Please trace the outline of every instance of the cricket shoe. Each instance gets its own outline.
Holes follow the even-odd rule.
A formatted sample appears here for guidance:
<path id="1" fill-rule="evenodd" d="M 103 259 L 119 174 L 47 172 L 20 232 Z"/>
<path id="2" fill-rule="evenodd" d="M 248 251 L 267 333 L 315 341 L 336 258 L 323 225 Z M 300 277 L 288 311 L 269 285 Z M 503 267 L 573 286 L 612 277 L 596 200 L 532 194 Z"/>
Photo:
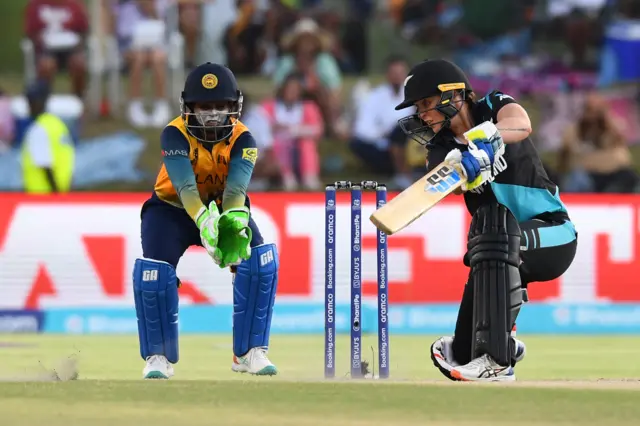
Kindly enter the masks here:
<path id="1" fill-rule="evenodd" d="M 456 367 L 451 370 L 451 375 L 455 380 L 464 381 L 487 382 L 510 381 L 515 381 L 516 379 L 513 367 L 509 366 L 501 366 L 486 353 L 465 365 Z"/>
<path id="2" fill-rule="evenodd" d="M 272 376 L 277 374 L 277 367 L 268 359 L 267 354 L 268 349 L 263 347 L 251 348 L 248 353 L 243 356 L 234 356 L 233 359 L 232 369 L 234 372 L 247 373 L 263 376 L 266 375 Z"/>
<path id="3" fill-rule="evenodd" d="M 519 362 L 523 360 L 526 354 L 526 346 L 523 341 L 516 339 L 517 329 L 515 323 L 510 333 L 510 337 L 514 339 L 515 343 L 515 353 L 514 358 L 515 362 Z"/>
<path id="4" fill-rule="evenodd" d="M 515 344 L 515 354 L 514 358 L 516 362 L 519 362 L 523 360 L 526 354 L 526 346 L 524 342 L 520 340 L 514 338 Z"/>
<path id="5" fill-rule="evenodd" d="M 460 379 L 456 377 L 451 372 L 460 366 L 454 359 L 452 346 L 453 344 L 453 337 L 449 336 L 443 336 L 434 342 L 431 347 L 431 358 L 435 367 L 446 377 L 454 381 L 459 381 Z M 521 341 L 515 338 L 515 351 L 514 360 L 518 362 L 522 361 L 526 354 L 526 345 Z"/>
<path id="6" fill-rule="evenodd" d="M 145 367 L 143 370 L 143 379 L 168 379 L 174 375 L 174 371 L 173 366 L 169 362 L 165 356 L 161 355 L 154 355 L 147 358 Z"/>
<path id="7" fill-rule="evenodd" d="M 460 366 L 454 361 L 452 347 L 453 341 L 453 337 L 449 336 L 443 336 L 435 341 L 431 346 L 430 352 L 431 354 L 431 358 L 435 367 L 446 377 L 453 381 L 457 381 L 457 379 L 453 377 L 451 373 L 454 368 Z"/>

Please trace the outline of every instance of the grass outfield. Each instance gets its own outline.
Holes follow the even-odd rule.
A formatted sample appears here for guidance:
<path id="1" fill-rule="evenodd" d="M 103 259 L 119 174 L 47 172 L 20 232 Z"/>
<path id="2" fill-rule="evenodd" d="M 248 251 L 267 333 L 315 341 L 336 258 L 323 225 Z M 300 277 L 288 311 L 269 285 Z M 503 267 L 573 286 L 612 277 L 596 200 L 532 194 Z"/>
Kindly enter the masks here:
<path id="1" fill-rule="evenodd" d="M 338 343 L 338 379 L 327 382 L 322 379 L 323 341 L 322 336 L 273 336 L 270 356 L 281 370 L 277 377 L 251 377 L 230 372 L 231 349 L 229 336 L 186 336 L 182 339 L 180 363 L 176 367 L 176 376 L 169 381 L 144 381 L 140 379 L 143 364 L 137 353 L 137 338 L 133 336 L 0 336 L 1 353 L 0 376 L 0 413 L 2 426 L 57 425 L 139 425 L 146 420 L 154 425 L 413 425 L 478 425 L 501 424 L 536 425 L 559 424 L 563 425 L 638 424 L 640 420 L 640 366 L 637 359 L 640 349 L 640 337 L 549 337 L 525 336 L 528 352 L 527 358 L 517 367 L 518 383 L 482 385 L 446 382 L 432 366 L 428 356 L 428 347 L 433 337 L 391 336 L 391 380 L 348 381 L 345 376 L 348 370 L 348 340 L 344 335 Z M 48 372 L 55 367 L 63 378 L 68 376 L 76 360 L 79 380 L 53 383 Z M 365 336 L 365 349 L 376 342 L 374 336 Z M 364 358 L 372 360 L 371 350 L 366 349 Z"/>

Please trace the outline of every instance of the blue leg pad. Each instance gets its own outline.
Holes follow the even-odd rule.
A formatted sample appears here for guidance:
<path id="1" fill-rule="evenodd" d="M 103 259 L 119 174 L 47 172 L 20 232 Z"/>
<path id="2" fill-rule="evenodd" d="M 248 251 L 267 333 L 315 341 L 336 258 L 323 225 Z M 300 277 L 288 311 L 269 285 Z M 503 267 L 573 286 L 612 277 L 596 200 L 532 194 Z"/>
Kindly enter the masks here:
<path id="1" fill-rule="evenodd" d="M 277 249 L 274 244 L 263 244 L 252 249 L 251 257 L 247 260 L 238 265 L 234 283 L 233 344 L 233 348 L 235 356 L 243 356 L 251 349 L 257 347 L 268 347 L 270 328 L 277 287 L 279 263 Z"/>
<path id="2" fill-rule="evenodd" d="M 148 259 L 136 259 L 133 273 L 134 295 L 140 346 L 140 353 L 143 359 L 153 355 L 164 355 L 170 363 L 177 363 L 179 358 L 178 341 L 178 310 L 179 302 L 176 271 L 173 266 L 165 262 Z"/>

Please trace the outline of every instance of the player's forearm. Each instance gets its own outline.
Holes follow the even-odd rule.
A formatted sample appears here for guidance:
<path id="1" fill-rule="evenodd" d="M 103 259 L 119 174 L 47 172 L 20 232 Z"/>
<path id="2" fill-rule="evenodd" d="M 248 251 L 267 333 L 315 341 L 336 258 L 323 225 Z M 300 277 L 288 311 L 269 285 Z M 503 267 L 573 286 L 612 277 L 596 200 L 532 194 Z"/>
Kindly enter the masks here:
<path id="1" fill-rule="evenodd" d="M 245 203 L 248 186 L 253 172 L 253 165 L 249 162 L 238 159 L 232 159 L 229 166 L 229 172 L 225 189 L 223 193 L 222 206 L 224 211 L 237 207 L 243 207 Z"/>
<path id="2" fill-rule="evenodd" d="M 203 205 L 197 187 L 195 176 L 188 157 L 178 156 L 164 157 L 164 163 L 171 181 L 181 201 L 183 206 L 189 215 L 194 219 Z"/>
<path id="3" fill-rule="evenodd" d="M 194 189 L 188 187 L 184 187 L 178 193 L 183 206 L 191 218 L 195 221 L 198 214 L 201 209 L 204 205 L 201 200 L 197 189 L 193 190 Z"/>

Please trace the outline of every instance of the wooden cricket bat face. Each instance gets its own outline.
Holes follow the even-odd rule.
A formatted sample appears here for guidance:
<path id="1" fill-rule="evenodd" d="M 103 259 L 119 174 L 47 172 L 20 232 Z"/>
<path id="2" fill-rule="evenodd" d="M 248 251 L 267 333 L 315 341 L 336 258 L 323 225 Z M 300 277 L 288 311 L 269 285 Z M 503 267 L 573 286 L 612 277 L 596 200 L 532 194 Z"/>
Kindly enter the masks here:
<path id="1" fill-rule="evenodd" d="M 447 164 L 443 163 L 392 199 L 384 206 L 373 213 L 370 219 L 378 229 L 389 235 L 396 233 L 410 224 L 421 216 L 452 192 L 459 188 L 467 180 L 455 168 Z"/>
<path id="2" fill-rule="evenodd" d="M 448 195 L 458 189 L 466 182 L 466 178 L 451 165 L 443 163 L 435 168 L 429 173 L 391 200 L 384 206 L 373 213 L 370 218 L 377 228 L 389 235 L 396 233 L 406 227 L 425 213 Z M 466 139 L 470 141 L 478 139 L 491 139 L 498 131 L 494 124 L 489 122 L 484 122 L 464 133 Z"/>

